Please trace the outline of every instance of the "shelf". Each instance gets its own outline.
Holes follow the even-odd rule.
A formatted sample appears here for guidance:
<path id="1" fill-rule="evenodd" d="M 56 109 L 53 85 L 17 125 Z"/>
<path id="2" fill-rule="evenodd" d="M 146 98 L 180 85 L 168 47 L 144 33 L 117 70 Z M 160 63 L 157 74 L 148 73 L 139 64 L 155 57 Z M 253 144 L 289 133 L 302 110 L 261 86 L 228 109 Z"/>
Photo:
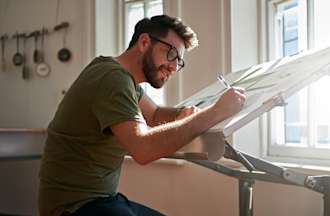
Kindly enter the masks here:
<path id="1" fill-rule="evenodd" d="M 47 129 L 45 128 L 0 128 L 0 133 L 46 133 L 47 131 Z"/>

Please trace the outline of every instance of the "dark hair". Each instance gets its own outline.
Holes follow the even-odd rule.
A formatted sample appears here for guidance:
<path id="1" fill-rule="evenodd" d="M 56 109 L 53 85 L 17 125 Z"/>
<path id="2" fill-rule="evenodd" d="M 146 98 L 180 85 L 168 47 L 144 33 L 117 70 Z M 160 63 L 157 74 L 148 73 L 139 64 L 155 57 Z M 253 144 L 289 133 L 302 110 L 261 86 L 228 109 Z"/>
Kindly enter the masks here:
<path id="1" fill-rule="evenodd" d="M 159 16 L 154 16 L 150 18 L 145 18 L 139 21 L 135 26 L 134 34 L 133 35 L 128 47 L 128 49 L 132 48 L 137 41 L 139 37 L 142 33 L 148 33 L 155 36 L 160 37 L 166 37 L 170 29 L 172 30 L 184 41 L 185 49 L 190 50 L 197 46 L 198 46 L 198 40 L 196 35 L 194 31 L 190 27 L 183 24 L 180 18 L 176 18 L 165 15 L 157 15 Z"/>

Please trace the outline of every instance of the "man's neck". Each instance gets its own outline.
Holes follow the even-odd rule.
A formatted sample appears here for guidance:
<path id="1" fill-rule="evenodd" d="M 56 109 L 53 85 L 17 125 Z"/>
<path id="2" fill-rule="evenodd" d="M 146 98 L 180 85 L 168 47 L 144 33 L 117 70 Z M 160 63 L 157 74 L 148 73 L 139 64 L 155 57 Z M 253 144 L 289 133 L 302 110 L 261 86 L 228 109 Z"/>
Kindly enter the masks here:
<path id="1" fill-rule="evenodd" d="M 145 81 L 145 78 L 144 74 L 142 70 L 142 62 L 141 57 L 137 52 L 132 49 L 133 50 L 127 50 L 120 55 L 114 58 L 117 62 L 123 66 L 133 77 L 136 83 L 141 83 Z"/>

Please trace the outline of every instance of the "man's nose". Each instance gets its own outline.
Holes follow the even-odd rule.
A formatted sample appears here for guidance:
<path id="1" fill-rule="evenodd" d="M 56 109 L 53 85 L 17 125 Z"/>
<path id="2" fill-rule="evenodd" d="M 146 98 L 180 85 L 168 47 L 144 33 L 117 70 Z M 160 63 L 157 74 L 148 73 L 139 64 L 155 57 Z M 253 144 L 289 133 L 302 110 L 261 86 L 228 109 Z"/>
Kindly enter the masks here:
<path id="1" fill-rule="evenodd" d="M 171 73 L 173 73 L 177 71 L 178 67 L 178 63 L 177 59 L 173 61 L 170 61 L 169 64 L 169 69 Z"/>

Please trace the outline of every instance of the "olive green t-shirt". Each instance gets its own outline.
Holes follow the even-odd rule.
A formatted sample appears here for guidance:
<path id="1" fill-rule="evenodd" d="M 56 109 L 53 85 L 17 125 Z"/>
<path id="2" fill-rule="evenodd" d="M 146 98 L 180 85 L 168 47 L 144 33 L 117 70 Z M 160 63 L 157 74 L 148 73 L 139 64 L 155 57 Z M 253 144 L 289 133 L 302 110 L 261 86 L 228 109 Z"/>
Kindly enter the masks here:
<path id="1" fill-rule="evenodd" d="M 54 118 L 48 128 L 48 134 L 40 171 L 39 204 L 40 216 L 60 215 L 64 212 L 73 212 L 86 203 L 98 197 L 105 197 L 116 194 L 117 190 L 121 167 L 124 157 L 127 152 L 118 142 L 111 132 L 111 125 L 130 120 L 145 122 L 137 103 L 143 93 L 142 87 L 135 84 L 133 77 L 119 64 L 112 57 L 98 57 L 93 60 L 82 72 L 66 94 L 59 106 Z"/>

